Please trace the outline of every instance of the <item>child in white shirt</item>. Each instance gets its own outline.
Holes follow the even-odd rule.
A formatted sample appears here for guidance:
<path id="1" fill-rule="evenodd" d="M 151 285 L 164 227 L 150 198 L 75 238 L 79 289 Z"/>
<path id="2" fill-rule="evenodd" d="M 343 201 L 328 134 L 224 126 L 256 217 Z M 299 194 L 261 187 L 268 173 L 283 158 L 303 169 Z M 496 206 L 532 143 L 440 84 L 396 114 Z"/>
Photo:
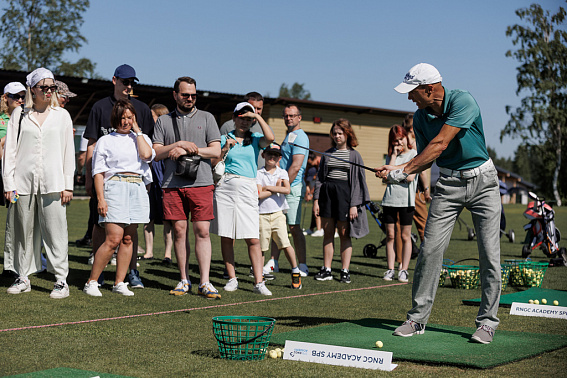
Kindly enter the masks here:
<path id="1" fill-rule="evenodd" d="M 301 289 L 301 278 L 299 269 L 296 262 L 295 252 L 289 240 L 285 215 L 283 211 L 289 208 L 286 200 L 285 195 L 290 193 L 290 186 L 288 172 L 278 166 L 281 157 L 281 147 L 276 143 L 272 143 L 261 153 L 265 161 L 265 166 L 258 170 L 257 175 L 257 182 L 259 198 L 260 228 L 260 241 L 261 249 L 263 254 L 269 249 L 272 236 L 279 249 L 283 249 L 289 262 L 292 267 L 292 289 Z"/>

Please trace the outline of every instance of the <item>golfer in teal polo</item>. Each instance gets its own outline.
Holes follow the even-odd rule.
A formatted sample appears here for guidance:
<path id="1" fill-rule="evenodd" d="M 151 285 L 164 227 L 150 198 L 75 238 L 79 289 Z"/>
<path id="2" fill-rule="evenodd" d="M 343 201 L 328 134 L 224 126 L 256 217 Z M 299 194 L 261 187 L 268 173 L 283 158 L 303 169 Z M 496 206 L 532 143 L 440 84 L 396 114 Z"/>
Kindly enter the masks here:
<path id="1" fill-rule="evenodd" d="M 409 175 L 428 169 L 435 160 L 440 169 L 440 175 L 430 207 L 425 230 L 425 238 L 416 265 L 413 284 L 412 299 L 413 308 L 407 313 L 407 321 L 395 330 L 394 335 L 406 337 L 423 334 L 430 315 L 438 285 L 443 255 L 448 246 L 454 225 L 461 211 L 466 208 L 471 212 L 478 242 L 482 296 L 476 323 L 477 331 L 470 337 L 473 341 L 486 344 L 491 342 L 499 321 L 497 314 L 501 288 L 501 278 L 499 228 L 501 207 L 497 172 L 487 152 L 480 109 L 472 95 L 468 91 L 446 89 L 441 85 L 442 78 L 437 69 L 430 64 L 420 63 L 409 70 L 402 83 L 395 88 L 398 93 L 408 94 L 408 99 L 414 102 L 418 108 L 414 116 L 414 128 L 417 144 L 418 155 L 406 164 L 398 166 L 382 166 L 376 170 L 376 176 L 394 182 L 401 182 Z"/>

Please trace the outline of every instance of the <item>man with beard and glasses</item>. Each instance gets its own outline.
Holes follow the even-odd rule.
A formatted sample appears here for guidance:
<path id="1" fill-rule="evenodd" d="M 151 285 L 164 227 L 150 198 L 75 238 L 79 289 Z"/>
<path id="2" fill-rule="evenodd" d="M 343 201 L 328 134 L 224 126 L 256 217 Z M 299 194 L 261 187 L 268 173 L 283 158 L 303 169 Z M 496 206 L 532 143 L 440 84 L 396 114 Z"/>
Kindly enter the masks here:
<path id="1" fill-rule="evenodd" d="M 162 186 L 163 194 L 164 220 L 172 221 L 174 233 L 174 247 L 181 279 L 177 286 L 169 293 L 173 295 L 186 295 L 191 289 L 188 271 L 190 249 L 186 247 L 188 220 L 190 213 L 195 237 L 195 251 L 200 271 L 200 284 L 197 293 L 207 298 L 220 299 L 220 295 L 209 281 L 209 275 L 211 260 L 211 244 L 209 232 L 210 222 L 213 218 L 213 196 L 214 186 L 210 159 L 219 157 L 221 153 L 219 128 L 213 115 L 205 111 L 199 110 L 195 107 L 197 99 L 196 82 L 192 77 L 179 77 L 174 84 L 173 96 L 176 102 L 176 110 L 158 118 L 154 131 L 153 146 L 156 152 L 156 160 L 166 160 Z M 198 155 L 200 159 L 196 177 L 192 179 L 176 174 L 177 160 L 184 155 L 194 156 Z M 179 129 L 179 141 L 176 137 L 174 126 Z"/>

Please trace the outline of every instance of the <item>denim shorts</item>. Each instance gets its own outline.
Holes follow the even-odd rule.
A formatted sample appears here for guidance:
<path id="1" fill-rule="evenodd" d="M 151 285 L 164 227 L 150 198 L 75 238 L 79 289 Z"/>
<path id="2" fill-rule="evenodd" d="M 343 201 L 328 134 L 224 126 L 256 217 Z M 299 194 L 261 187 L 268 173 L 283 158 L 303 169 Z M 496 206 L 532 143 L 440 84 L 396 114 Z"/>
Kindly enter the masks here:
<path id="1" fill-rule="evenodd" d="M 99 216 L 99 223 L 134 224 L 144 224 L 149 222 L 149 214 L 150 210 L 149 203 L 149 197 L 144 183 L 136 183 L 108 180 L 104 185 L 104 197 L 108 207 L 107 213 L 106 217 Z"/>
<path id="2" fill-rule="evenodd" d="M 290 194 L 286 195 L 286 199 L 288 203 L 289 208 L 286 213 L 287 223 L 289 225 L 300 225 L 301 223 L 302 206 L 303 200 L 305 193 L 305 185 L 302 181 L 302 183 L 297 185 L 290 188 Z"/>

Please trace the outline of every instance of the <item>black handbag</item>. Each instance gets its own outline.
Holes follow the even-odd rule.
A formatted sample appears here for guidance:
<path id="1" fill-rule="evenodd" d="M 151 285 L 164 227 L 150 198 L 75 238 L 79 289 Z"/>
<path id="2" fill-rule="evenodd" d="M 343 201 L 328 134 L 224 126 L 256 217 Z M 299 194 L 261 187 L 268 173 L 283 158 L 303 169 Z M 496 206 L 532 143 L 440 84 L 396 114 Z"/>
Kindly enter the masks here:
<path id="1" fill-rule="evenodd" d="M 182 155 L 177 159 L 176 164 L 176 168 L 175 175 L 183 177 L 192 180 L 196 179 L 201 159 L 200 155 L 195 155 L 191 156 L 187 155 Z M 174 111 L 171 116 L 175 135 L 176 142 L 180 140 L 180 135 L 178 126 L 177 121 L 177 116 Z"/>

